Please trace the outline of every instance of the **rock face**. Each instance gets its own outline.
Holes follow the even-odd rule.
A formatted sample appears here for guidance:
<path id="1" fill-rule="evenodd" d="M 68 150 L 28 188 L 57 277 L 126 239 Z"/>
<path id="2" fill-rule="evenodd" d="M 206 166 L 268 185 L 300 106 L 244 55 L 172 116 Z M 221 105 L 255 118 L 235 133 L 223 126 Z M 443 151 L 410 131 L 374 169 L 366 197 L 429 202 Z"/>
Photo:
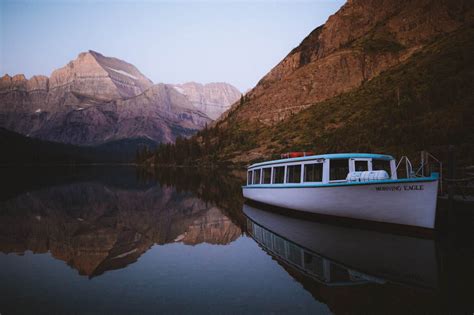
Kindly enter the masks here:
<path id="1" fill-rule="evenodd" d="M 147 138 L 157 142 L 173 142 L 177 136 L 189 136 L 212 121 L 205 112 L 209 104 L 218 108 L 224 108 L 236 99 L 234 88 L 226 84 L 207 85 L 195 90 L 189 97 L 171 85 L 163 84 L 154 84 L 134 66 L 116 58 L 106 57 L 94 51 L 82 53 L 73 61 L 53 72 L 50 78 L 43 76 L 35 76 L 27 80 L 24 75 L 6 76 L 0 77 L 0 126 L 25 135 L 46 140 L 81 145 L 98 145 L 110 141 L 135 138 Z M 216 111 L 212 108 L 209 112 L 215 115 Z"/>
<path id="2" fill-rule="evenodd" d="M 214 120 L 218 118 L 222 113 L 229 109 L 231 105 L 239 99 L 241 95 L 240 91 L 233 86 L 227 83 L 209 83 L 204 85 L 196 82 L 189 82 L 184 84 L 172 85 L 175 89 L 186 97 L 194 106 L 198 110 L 204 113 Z"/>
<path id="3" fill-rule="evenodd" d="M 192 105 L 180 94 L 170 87 L 163 84 L 156 84 L 138 96 L 126 99 L 120 99 L 105 103 L 98 103 L 94 100 L 81 101 L 76 107 L 68 111 L 61 111 L 51 115 L 33 135 L 39 138 L 80 145 L 87 144 L 99 144 L 110 141 L 131 138 L 148 138 L 160 142 L 173 142 L 177 136 L 188 136 L 205 126 L 210 120 L 204 113 L 194 110 Z"/>
<path id="4" fill-rule="evenodd" d="M 265 125 L 272 125 L 305 108 L 360 86 L 364 82 L 373 78 L 385 70 L 403 62 L 438 36 L 455 30 L 466 25 L 472 25 L 474 18 L 473 1 L 427 0 L 405 1 L 387 0 L 349 0 L 338 12 L 330 17 L 325 24 L 314 30 L 258 83 L 256 87 L 246 94 L 247 103 L 240 107 L 238 102 L 222 118 L 233 112 L 238 120 L 258 120 Z"/>

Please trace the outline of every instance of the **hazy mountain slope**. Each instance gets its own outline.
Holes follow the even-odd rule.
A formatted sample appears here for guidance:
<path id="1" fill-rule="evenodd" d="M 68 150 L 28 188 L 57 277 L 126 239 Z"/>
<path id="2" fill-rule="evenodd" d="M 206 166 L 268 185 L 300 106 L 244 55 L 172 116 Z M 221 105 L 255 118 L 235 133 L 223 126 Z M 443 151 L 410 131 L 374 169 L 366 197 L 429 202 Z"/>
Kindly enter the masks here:
<path id="1" fill-rule="evenodd" d="M 204 113 L 214 120 L 220 117 L 220 115 L 230 108 L 231 105 L 241 97 L 240 91 L 233 86 L 227 83 L 214 83 L 202 84 L 194 82 L 189 82 L 184 84 L 176 84 L 172 85 L 176 90 L 186 96 L 186 97 L 194 106 L 198 110 Z"/>
<path id="2" fill-rule="evenodd" d="M 157 142 L 173 142 L 177 136 L 188 136 L 204 127 L 210 120 L 206 115 L 193 109 L 192 105 L 180 94 L 172 88 L 162 84 L 153 86 L 138 96 L 126 99 L 120 99 L 105 103 L 95 103 L 89 100 L 84 101 L 79 108 L 72 110 L 52 113 L 43 124 L 41 129 L 34 131 L 29 135 L 40 138 L 79 145 L 96 145 L 115 140 L 135 138 L 147 138 Z"/>

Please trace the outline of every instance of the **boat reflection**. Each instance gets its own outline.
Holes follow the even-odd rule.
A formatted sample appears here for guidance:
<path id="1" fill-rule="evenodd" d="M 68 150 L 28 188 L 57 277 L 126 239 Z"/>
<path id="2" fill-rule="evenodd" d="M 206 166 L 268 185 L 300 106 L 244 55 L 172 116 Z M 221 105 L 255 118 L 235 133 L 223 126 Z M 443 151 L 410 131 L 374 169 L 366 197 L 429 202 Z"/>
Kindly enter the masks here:
<path id="1" fill-rule="evenodd" d="M 438 285 L 438 269 L 436 255 L 436 248 L 434 240 L 397 235 L 321 223 L 287 216 L 257 208 L 253 205 L 244 204 L 243 211 L 247 217 L 247 231 L 261 247 L 276 259 L 319 282 L 327 286 L 348 286 L 372 283 L 384 284 L 388 281 L 418 287 L 436 289 Z"/>
<path id="2" fill-rule="evenodd" d="M 471 305 L 464 289 L 453 291 L 452 283 L 454 278 L 462 284 L 459 288 L 473 287 L 467 284 L 462 271 L 445 268 L 446 262 L 473 261 L 452 253 L 446 255 L 434 240 L 324 223 L 295 217 L 272 208 L 247 202 L 243 207 L 243 211 L 247 218 L 247 232 L 259 245 L 268 254 L 294 279 L 302 285 L 315 299 L 328 305 L 331 311 L 337 313 L 377 314 L 382 313 L 436 313 L 454 310 L 458 308 L 464 310 L 469 309 Z M 456 296 L 457 304 L 452 305 L 451 296 Z M 463 271 L 468 274 L 472 271 L 472 266 Z"/>
<path id="3" fill-rule="evenodd" d="M 327 286 L 344 286 L 364 284 L 371 281 L 384 283 L 384 280 L 375 278 L 345 267 L 335 262 L 285 239 L 266 229 L 249 219 L 248 218 L 247 225 L 248 231 L 257 243 L 263 247 L 266 251 L 274 257 L 286 263 L 297 270 L 306 274 L 314 280 Z"/>

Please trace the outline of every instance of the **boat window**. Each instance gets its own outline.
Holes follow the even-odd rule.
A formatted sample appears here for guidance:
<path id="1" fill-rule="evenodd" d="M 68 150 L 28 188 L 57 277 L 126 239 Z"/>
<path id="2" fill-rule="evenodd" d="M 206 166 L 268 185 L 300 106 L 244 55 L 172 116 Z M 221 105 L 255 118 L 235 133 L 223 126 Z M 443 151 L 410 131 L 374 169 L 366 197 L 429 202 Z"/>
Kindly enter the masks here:
<path id="1" fill-rule="evenodd" d="M 271 182 L 271 168 L 264 168 L 263 171 L 263 178 L 262 183 L 265 184 L 270 184 Z"/>
<path id="2" fill-rule="evenodd" d="M 372 170 L 384 170 L 389 174 L 391 174 L 390 161 L 391 160 L 373 159 L 372 162 Z"/>
<path id="3" fill-rule="evenodd" d="M 304 181 L 307 182 L 321 182 L 322 180 L 323 164 L 321 163 L 314 163 L 312 164 L 305 164 L 304 167 Z"/>
<path id="4" fill-rule="evenodd" d="M 247 178 L 247 183 L 248 185 L 252 184 L 252 171 L 248 171 Z"/>
<path id="5" fill-rule="evenodd" d="M 280 166 L 282 167 L 274 167 L 273 170 L 273 183 L 276 184 L 284 183 L 284 166 Z"/>
<path id="6" fill-rule="evenodd" d="M 348 159 L 332 159 L 334 160 L 330 160 L 330 180 L 345 180 L 349 171 L 349 166 Z"/>
<path id="7" fill-rule="evenodd" d="M 287 166 L 287 183 L 300 183 L 301 181 L 301 165 L 289 165 L 291 166 Z"/>
<path id="8" fill-rule="evenodd" d="M 255 171 L 254 169 L 253 184 L 260 184 L 260 181 L 261 169 L 256 169 Z"/>
<path id="9" fill-rule="evenodd" d="M 368 161 L 366 160 L 356 160 L 355 162 L 354 160 L 355 171 L 368 171 Z"/>
<path id="10" fill-rule="evenodd" d="M 289 249 L 287 258 L 288 258 L 289 261 L 299 266 L 302 266 L 302 249 L 298 246 L 295 244 L 288 242 L 288 249 Z"/>
<path id="11" fill-rule="evenodd" d="M 311 273 L 320 277 L 323 277 L 324 273 L 324 262 L 322 258 L 305 251 L 304 254 L 304 268 L 307 270 Z"/>

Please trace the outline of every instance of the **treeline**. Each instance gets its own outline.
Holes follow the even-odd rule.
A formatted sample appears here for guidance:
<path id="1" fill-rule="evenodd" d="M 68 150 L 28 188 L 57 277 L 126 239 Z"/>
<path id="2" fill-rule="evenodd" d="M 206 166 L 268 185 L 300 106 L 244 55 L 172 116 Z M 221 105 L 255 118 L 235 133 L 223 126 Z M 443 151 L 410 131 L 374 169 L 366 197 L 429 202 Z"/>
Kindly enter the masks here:
<path id="1" fill-rule="evenodd" d="M 4 148 L 0 157 L 0 165 L 56 165 L 61 164 L 68 165 L 101 163 L 105 164 L 110 163 L 133 163 L 136 158 L 135 153 L 137 148 L 148 147 L 149 151 L 154 150 L 157 144 L 152 140 L 139 138 L 135 139 L 126 139 L 118 140 L 95 146 L 79 146 L 68 144 L 46 141 L 28 137 L 0 127 L 0 147 Z"/>
<path id="2" fill-rule="evenodd" d="M 2 148 L 2 153 L 0 156 L 0 165 L 43 165 L 66 164 L 71 164 L 90 163 L 93 161 L 90 148 L 83 148 L 71 145 L 40 140 L 24 136 L 15 132 L 0 128 L 0 145 Z"/>
<path id="3" fill-rule="evenodd" d="M 256 145 L 254 133 L 236 128 L 220 128 L 218 124 L 211 127 L 207 126 L 190 138 L 177 137 L 175 143 L 161 143 L 154 151 L 147 146 L 143 146 L 138 149 L 136 155 L 136 160 L 138 164 L 170 165 L 180 165 L 184 166 L 197 165 L 223 165 L 229 157 L 225 153 L 234 153 L 250 149 Z M 223 159 L 224 155 L 227 158 Z"/>
<path id="4" fill-rule="evenodd" d="M 137 149 L 137 155 L 136 159 L 139 164 L 146 164 L 150 163 L 154 164 L 171 165 L 188 165 L 195 161 L 202 156 L 202 149 L 196 138 L 186 139 L 188 138 L 177 137 L 175 144 L 169 143 L 161 143 L 155 150 L 151 150 L 148 146 L 144 146 Z"/>
<path id="5" fill-rule="evenodd" d="M 161 143 L 154 151 L 147 146 L 140 147 L 137 151 L 137 164 L 173 165 L 192 165 L 205 158 L 207 161 L 211 160 L 212 154 L 216 151 L 216 147 L 211 142 L 211 136 L 209 130 L 214 130 L 214 128 L 209 129 L 207 128 L 190 138 L 177 137 L 175 143 Z"/>

